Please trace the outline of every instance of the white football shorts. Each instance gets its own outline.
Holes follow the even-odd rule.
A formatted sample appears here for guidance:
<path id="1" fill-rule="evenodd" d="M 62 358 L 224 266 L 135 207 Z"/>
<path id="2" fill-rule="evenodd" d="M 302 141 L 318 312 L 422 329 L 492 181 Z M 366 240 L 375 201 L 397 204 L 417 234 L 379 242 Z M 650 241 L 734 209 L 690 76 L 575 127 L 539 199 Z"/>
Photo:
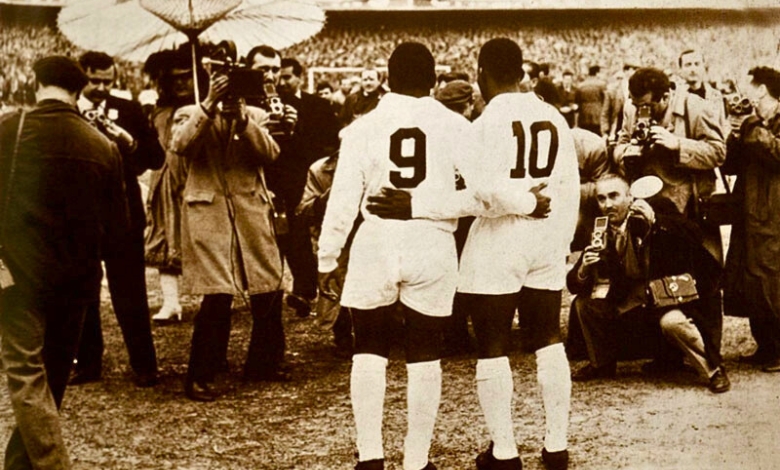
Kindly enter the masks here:
<path id="1" fill-rule="evenodd" d="M 341 302 L 344 306 L 366 310 L 390 305 L 399 300 L 409 308 L 428 316 L 442 317 L 451 315 L 453 300 L 458 278 L 457 257 L 453 233 L 416 222 L 378 223 L 366 220 L 359 228 L 352 245 Z M 403 224 L 414 223 L 414 228 Z"/>
<path id="2" fill-rule="evenodd" d="M 568 251 L 568 242 L 563 242 L 559 233 L 544 220 L 529 220 L 514 215 L 497 218 L 477 218 L 470 229 L 461 259 L 458 292 L 494 295 L 516 293 L 523 287 L 547 290 L 561 290 L 565 286 L 566 276 L 566 255 Z"/>

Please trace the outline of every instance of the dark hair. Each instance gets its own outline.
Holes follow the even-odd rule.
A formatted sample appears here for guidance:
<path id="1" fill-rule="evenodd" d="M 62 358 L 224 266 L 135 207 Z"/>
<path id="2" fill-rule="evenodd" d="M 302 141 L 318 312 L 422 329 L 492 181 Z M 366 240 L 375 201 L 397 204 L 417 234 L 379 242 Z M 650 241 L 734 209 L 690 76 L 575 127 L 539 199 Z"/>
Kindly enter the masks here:
<path id="1" fill-rule="evenodd" d="M 316 91 L 318 92 L 321 90 L 326 89 L 326 88 L 331 90 L 331 93 L 334 89 L 330 82 L 324 81 L 323 82 L 319 82 L 316 86 Z"/>
<path id="2" fill-rule="evenodd" d="M 297 77 L 301 77 L 303 72 L 303 68 L 299 61 L 293 58 L 281 58 L 281 68 L 292 67 L 293 74 Z"/>
<path id="3" fill-rule="evenodd" d="M 529 69 L 527 72 L 529 79 L 533 80 L 534 79 L 538 79 L 540 70 L 539 64 L 533 61 L 526 61 L 522 64 Z"/>
<path id="4" fill-rule="evenodd" d="M 507 38 L 496 38 L 490 40 L 483 45 L 479 53 L 478 62 L 478 66 L 486 72 L 497 82 L 503 84 L 515 82 L 523 78 L 524 74 L 522 52 L 518 44 Z"/>
<path id="5" fill-rule="evenodd" d="M 593 65 L 588 68 L 588 73 L 590 76 L 594 76 L 598 74 L 600 72 L 601 68 L 599 65 Z"/>
<path id="6" fill-rule="evenodd" d="M 265 57 L 270 58 L 281 57 L 281 54 L 275 49 L 270 46 L 266 45 L 261 45 L 253 47 L 247 54 L 246 59 L 246 64 L 251 67 L 251 66 L 254 61 L 254 57 L 259 54 Z"/>
<path id="7" fill-rule="evenodd" d="M 678 57 L 678 66 L 682 68 L 682 60 L 685 55 L 694 54 L 698 53 L 701 55 L 698 50 L 692 49 L 687 49 L 680 53 Z"/>
<path id="8" fill-rule="evenodd" d="M 670 91 L 671 87 L 670 81 L 667 75 L 659 69 L 650 67 L 647 67 L 636 70 L 629 80 L 628 86 L 630 94 L 637 98 L 642 97 L 648 93 L 652 93 L 652 100 L 656 102 L 660 101 L 664 94 Z"/>
<path id="9" fill-rule="evenodd" d="M 764 66 L 759 67 L 755 67 L 749 70 L 748 75 L 752 76 L 752 82 L 759 85 L 765 85 L 769 94 L 776 99 L 780 98 L 780 72 L 775 69 Z"/>
<path id="10" fill-rule="evenodd" d="M 563 71 L 562 76 L 574 76 L 574 72 L 568 69 L 567 69 Z"/>
<path id="11" fill-rule="evenodd" d="M 545 75 L 549 75 L 550 73 L 551 67 L 551 63 L 547 62 L 544 62 L 539 64 L 539 69 L 540 73 L 544 73 Z"/>
<path id="12" fill-rule="evenodd" d="M 33 70 L 35 74 L 37 82 L 44 86 L 55 86 L 66 90 L 72 93 L 79 93 L 87 83 L 88 79 L 80 65 L 74 60 L 68 57 L 62 56 L 49 56 L 36 61 L 33 65 Z"/>
<path id="13" fill-rule="evenodd" d="M 423 44 L 416 42 L 404 42 L 395 48 L 388 61 L 388 79 L 391 90 L 398 92 L 417 90 L 430 90 L 436 84 L 435 60 L 429 49 Z"/>
<path id="14" fill-rule="evenodd" d="M 84 71 L 94 70 L 105 70 L 111 68 L 115 65 L 113 58 L 104 52 L 96 51 L 88 51 L 79 58 L 79 63 Z"/>

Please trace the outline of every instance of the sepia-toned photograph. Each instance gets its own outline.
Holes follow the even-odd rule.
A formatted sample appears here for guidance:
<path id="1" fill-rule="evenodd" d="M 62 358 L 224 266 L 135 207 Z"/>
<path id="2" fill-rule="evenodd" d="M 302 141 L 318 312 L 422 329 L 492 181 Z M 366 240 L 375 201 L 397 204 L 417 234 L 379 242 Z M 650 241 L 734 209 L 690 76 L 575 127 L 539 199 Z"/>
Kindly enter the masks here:
<path id="1" fill-rule="evenodd" d="M 780 470 L 780 113 L 780 2 L 765 0 L 0 0 L 0 446 L 4 470 Z"/>

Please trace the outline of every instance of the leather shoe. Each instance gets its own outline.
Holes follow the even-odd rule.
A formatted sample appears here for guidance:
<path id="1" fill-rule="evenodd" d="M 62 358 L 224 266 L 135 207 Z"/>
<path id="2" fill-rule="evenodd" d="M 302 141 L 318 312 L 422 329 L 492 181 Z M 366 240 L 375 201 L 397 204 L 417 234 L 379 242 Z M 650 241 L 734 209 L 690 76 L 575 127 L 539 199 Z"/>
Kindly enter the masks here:
<path id="1" fill-rule="evenodd" d="M 723 366 L 720 366 L 713 376 L 709 379 L 709 388 L 712 393 L 723 393 L 729 391 L 731 387 L 730 381 Z"/>
<path id="2" fill-rule="evenodd" d="M 140 388 L 147 388 L 152 387 L 160 383 L 156 372 L 152 372 L 154 373 L 137 374 L 134 379 L 135 385 Z"/>
<path id="3" fill-rule="evenodd" d="M 561 451 L 549 452 L 544 447 L 541 454 L 542 462 L 547 470 L 567 470 L 569 458 L 568 450 L 565 449 Z"/>
<path id="4" fill-rule="evenodd" d="M 522 462 L 519 456 L 508 460 L 499 460 L 494 457 L 493 452 L 493 442 L 491 442 L 487 450 L 479 454 L 476 459 L 476 465 L 478 470 L 522 470 Z"/>
<path id="5" fill-rule="evenodd" d="M 762 366 L 776 358 L 771 355 L 764 349 L 758 348 L 754 353 L 740 356 L 739 362 L 752 365 L 758 366 Z"/>
<path id="6" fill-rule="evenodd" d="M 780 372 L 780 358 L 769 361 L 762 366 L 762 371 L 767 372 Z"/>
<path id="7" fill-rule="evenodd" d="M 311 302 L 310 300 L 296 294 L 291 293 L 287 297 L 286 301 L 287 305 L 295 310 L 297 316 L 301 318 L 305 318 L 310 316 L 311 312 Z"/>
<path id="8" fill-rule="evenodd" d="M 590 364 L 588 364 L 572 373 L 571 377 L 572 381 L 583 382 L 599 379 L 605 379 L 614 378 L 616 375 L 616 370 L 615 366 L 604 366 L 599 368 L 595 367 Z"/>
<path id="9" fill-rule="evenodd" d="M 355 470 L 384 470 L 384 459 L 375 459 L 371 460 L 359 462 L 355 465 Z"/>
<path id="10" fill-rule="evenodd" d="M 185 386 L 185 394 L 190 400 L 201 402 L 212 402 L 216 400 L 217 394 L 210 388 L 208 384 L 195 382 L 188 382 Z"/>
<path id="11" fill-rule="evenodd" d="M 69 381 L 69 385 L 79 385 L 94 382 L 100 381 L 101 377 L 101 371 L 96 371 L 76 370 L 72 377 L 71 377 Z"/>

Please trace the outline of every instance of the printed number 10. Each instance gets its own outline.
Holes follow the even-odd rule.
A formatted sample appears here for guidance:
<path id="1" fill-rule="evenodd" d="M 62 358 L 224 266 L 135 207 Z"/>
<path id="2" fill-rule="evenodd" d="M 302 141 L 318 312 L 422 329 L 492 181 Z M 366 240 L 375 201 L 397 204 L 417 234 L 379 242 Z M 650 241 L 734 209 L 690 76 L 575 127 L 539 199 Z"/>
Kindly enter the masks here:
<path id="1" fill-rule="evenodd" d="M 528 173 L 531 178 L 542 178 L 550 176 L 554 167 L 558 149 L 558 136 L 556 127 L 550 121 L 539 121 L 532 124 L 530 128 L 531 138 L 531 145 L 528 157 Z M 526 177 L 525 152 L 525 131 L 521 121 L 514 121 L 512 124 L 513 134 L 517 140 L 517 154 L 516 167 L 510 171 L 510 178 L 515 179 L 521 179 Z M 548 153 L 547 163 L 545 167 L 539 169 L 539 151 L 538 146 L 539 134 L 544 131 L 550 132 L 550 139 Z"/>

